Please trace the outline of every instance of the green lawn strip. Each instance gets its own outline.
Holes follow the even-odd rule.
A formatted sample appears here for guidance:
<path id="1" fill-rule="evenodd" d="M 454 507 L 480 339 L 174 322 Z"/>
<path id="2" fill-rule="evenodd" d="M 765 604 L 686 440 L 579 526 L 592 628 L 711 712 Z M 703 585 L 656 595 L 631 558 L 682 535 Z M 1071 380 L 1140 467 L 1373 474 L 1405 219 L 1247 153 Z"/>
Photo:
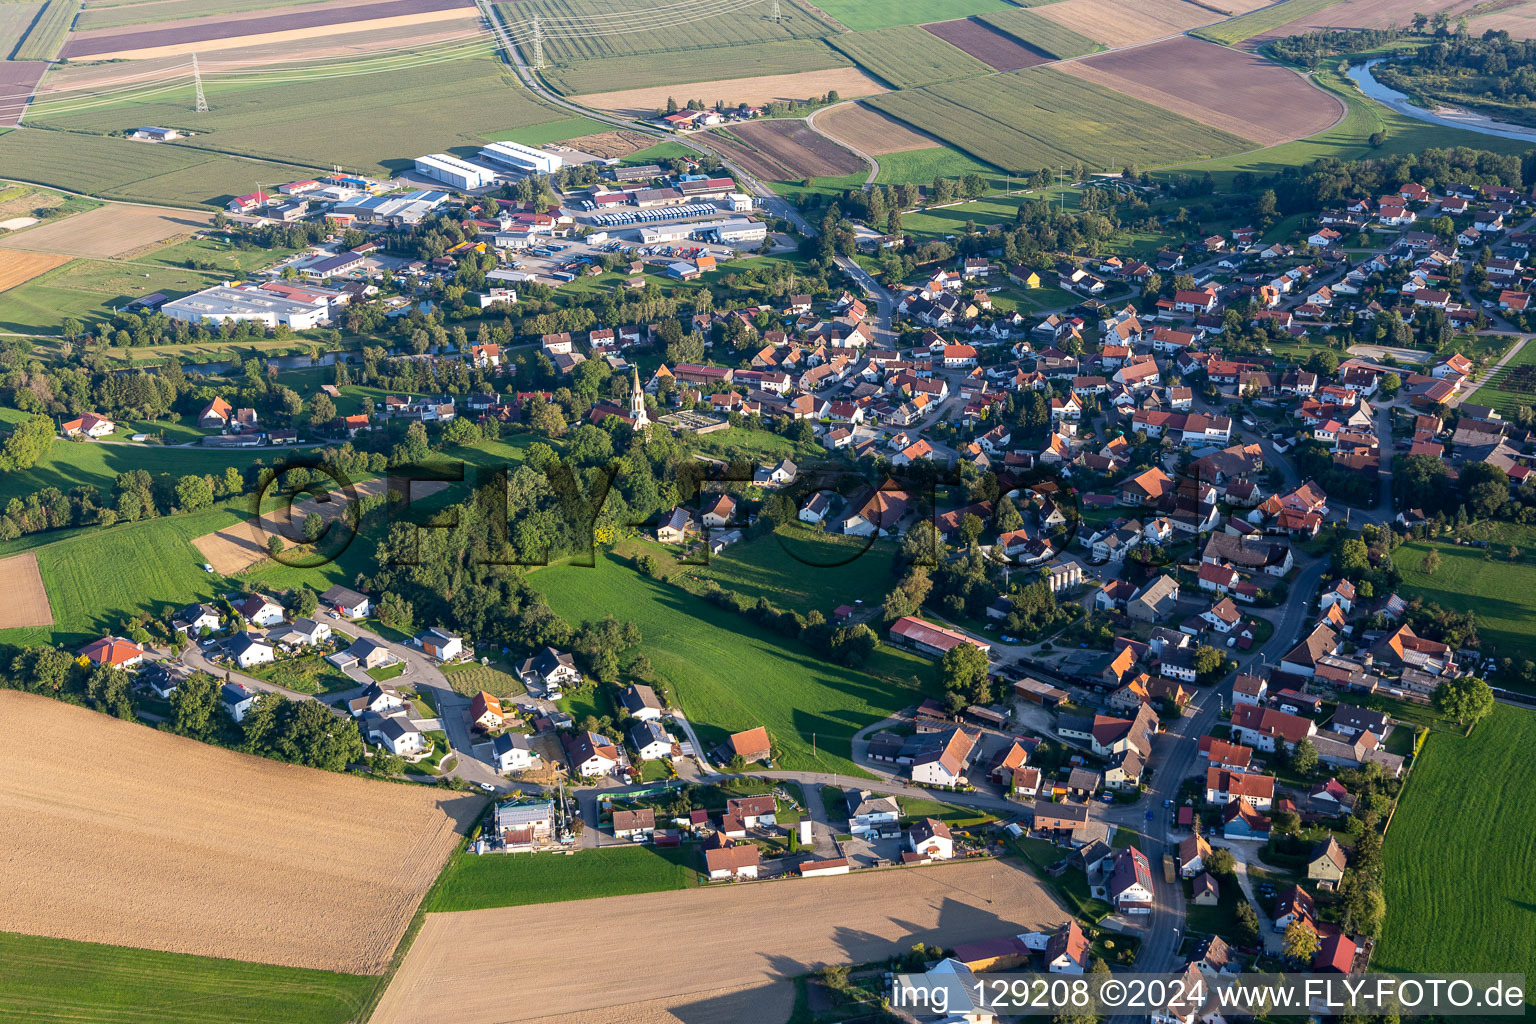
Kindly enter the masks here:
<path id="1" fill-rule="evenodd" d="M 284 967 L 0 932 L 0 1019 L 19 1024 L 136 1024 L 148 1020 L 170 1024 L 298 1024 L 343 1024 L 363 1018 L 362 1012 L 380 978 Z"/>
<path id="2" fill-rule="evenodd" d="M 964 828 L 996 820 L 996 815 L 990 812 L 922 798 L 897 797 L 903 819 L 908 823 L 930 818 L 943 821 L 952 828 Z"/>
<path id="3" fill-rule="evenodd" d="M 582 116 L 575 116 L 515 129 L 487 133 L 485 137 L 491 141 L 512 141 L 525 145 L 537 147 L 549 143 L 561 142 L 581 136 L 612 130 L 611 125 Z"/>
<path id="4" fill-rule="evenodd" d="M 1529 792 L 1530 751 L 1536 742 L 1536 711 L 1500 705 L 1466 737 L 1449 732 L 1431 734 L 1405 786 L 1385 841 L 1384 866 L 1387 919 L 1371 966 L 1386 971 L 1524 972 L 1528 979 L 1536 975 L 1536 861 L 1536 809 Z"/>
<path id="5" fill-rule="evenodd" d="M 685 585 L 708 579 L 752 602 L 763 597 L 778 608 L 806 614 L 814 610 L 831 619 L 834 608 L 861 600 L 868 607 L 880 602 L 893 584 L 892 565 L 896 551 L 894 542 L 878 541 L 868 545 L 865 540 L 786 526 L 775 533 L 739 542 L 710 557 L 708 565 L 676 565 L 674 571 Z M 659 545 L 651 553 L 668 557 L 667 551 Z"/>
<path id="6" fill-rule="evenodd" d="M 638 650 L 647 655 L 658 674 L 670 680 L 675 698 L 687 713 L 707 748 L 720 743 L 728 733 L 765 725 L 781 753 L 780 768 L 829 771 L 861 776 L 867 774 L 850 760 L 853 733 L 917 701 L 925 694 L 921 680 L 933 679 L 931 662 L 877 660 L 877 666 L 900 665 L 912 670 L 883 677 L 831 664 L 798 642 L 767 631 L 743 615 L 720 609 L 670 584 L 642 576 L 612 556 L 604 554 L 593 569 L 562 564 L 534 571 L 529 583 L 545 594 L 553 610 L 573 622 L 609 615 L 636 622 L 644 639 Z"/>
<path id="7" fill-rule="evenodd" d="M 582 849 L 570 857 L 551 853 L 478 855 L 458 852 L 450 861 L 433 892 L 429 893 L 423 908 L 429 912 L 450 912 L 557 902 L 691 888 L 698 884 L 699 851 L 691 846 L 670 849 L 636 846 Z"/>
<path id="8" fill-rule="evenodd" d="M 951 146 L 941 145 L 921 149 L 882 154 L 877 158 L 880 165 L 877 184 L 900 184 L 907 183 L 930 184 L 936 176 L 956 178 L 973 173 L 989 176 L 1000 175 L 1001 170 Z M 1002 186 L 1001 181 L 991 183 L 998 187 Z M 902 229 L 907 230 L 904 219 Z"/>

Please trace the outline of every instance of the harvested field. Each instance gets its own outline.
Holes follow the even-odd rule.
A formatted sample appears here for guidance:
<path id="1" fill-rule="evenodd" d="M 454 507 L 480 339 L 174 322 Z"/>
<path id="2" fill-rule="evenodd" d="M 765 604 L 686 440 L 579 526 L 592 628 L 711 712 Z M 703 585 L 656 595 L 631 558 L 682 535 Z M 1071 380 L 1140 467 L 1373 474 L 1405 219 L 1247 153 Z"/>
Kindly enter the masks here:
<path id="1" fill-rule="evenodd" d="M 115 204 L 110 204 L 75 216 L 0 238 L 0 247 L 43 253 L 58 253 L 81 257 L 104 258 L 117 257 L 173 237 L 205 229 L 212 220 L 208 215 L 194 212 Z"/>
<path id="2" fill-rule="evenodd" d="M 1048 62 L 1052 58 L 1042 51 L 1022 44 L 975 19 L 968 18 L 923 25 L 923 29 L 953 45 L 996 70 L 1012 71 Z"/>
<path id="3" fill-rule="evenodd" d="M 8 290 L 35 278 L 52 269 L 70 261 L 70 257 L 57 254 L 25 252 L 0 252 L 0 291 Z"/>
<path id="4" fill-rule="evenodd" d="M 1221 15 L 1183 0 L 1062 0 L 1057 3 L 1031 8 L 1033 12 L 1110 47 L 1128 46 L 1178 34 L 1191 28 L 1218 20 Z"/>
<path id="5" fill-rule="evenodd" d="M 1311 135 L 1329 128 L 1345 111 L 1340 100 L 1290 71 L 1259 56 L 1185 36 L 1146 46 L 1098 55 L 1061 65 L 1060 70 L 1267 146 Z"/>
<path id="6" fill-rule="evenodd" d="M 274 14 L 270 11 L 247 11 L 219 17 L 152 23 L 127 30 L 120 28 L 99 29 L 74 33 L 61 51 L 61 56 L 72 59 L 90 58 L 99 59 L 147 58 L 203 50 L 242 47 L 250 43 L 303 38 L 395 24 L 422 23 L 460 18 L 465 14 L 465 0 L 379 0 L 369 3 L 317 3 Z"/>
<path id="7" fill-rule="evenodd" d="M 0 63 L 0 128 L 14 126 L 19 123 L 29 98 L 36 89 L 48 66 L 47 62 L 37 61 Z"/>
<path id="8" fill-rule="evenodd" d="M 742 103 L 760 105 L 771 101 L 804 100 L 834 91 L 846 99 L 886 92 L 885 88 L 857 68 L 843 67 L 833 69 L 792 74 L 708 81 L 582 95 L 575 98 L 583 105 L 608 112 L 636 116 L 648 116 L 657 109 L 664 109 L 668 98 L 676 98 L 680 105 L 690 99 L 699 99 L 711 105 L 718 99 L 730 104 Z"/>
<path id="9" fill-rule="evenodd" d="M 940 147 L 942 143 L 932 137 L 916 131 L 878 111 L 859 103 L 851 103 L 834 107 L 816 116 L 815 123 L 821 130 L 860 151 L 876 156 L 888 153 Z"/>
<path id="10" fill-rule="evenodd" d="M 0 604 L 0 630 L 22 627 L 51 626 L 54 620 L 48 597 L 39 571 L 35 551 L 0 559 L 0 593 L 6 594 L 6 600 Z"/>
<path id="11" fill-rule="evenodd" d="M 769 18 L 769 8 L 699 5 L 690 13 L 675 4 L 659 3 L 655 0 L 504 0 L 495 6 L 525 57 L 530 56 L 533 18 L 542 18 L 544 58 L 553 64 L 672 51 L 684 56 L 692 50 L 712 51 L 744 44 L 774 43 L 797 39 L 822 39 L 837 28 L 799 0 L 780 0 L 779 19 Z M 613 82 L 631 81 L 620 71 Z M 696 81 L 711 76 L 693 75 Z"/>
<path id="12" fill-rule="evenodd" d="M 219 16 L 246 10 L 267 10 L 316 2 L 318 0 L 149 0 L 133 3 L 102 3 L 97 0 L 86 0 L 83 11 L 76 21 L 76 28 L 81 31 L 193 18 Z"/>
<path id="13" fill-rule="evenodd" d="M 801 119 L 779 119 L 732 127 L 729 132 L 713 132 L 712 139 L 724 155 L 751 174 L 771 180 L 797 180 L 809 177 L 826 177 L 846 175 L 868 169 L 866 163 L 852 152 L 811 130 Z"/>
<path id="14" fill-rule="evenodd" d="M 1256 47 L 1266 40 L 1313 31 L 1336 28 L 1383 28 L 1393 25 L 1404 27 L 1410 25 L 1414 13 L 1427 9 L 1421 4 L 1416 5 L 1410 0 L 1344 0 L 1330 3 L 1325 0 L 1311 0 L 1297 15 L 1282 23 L 1274 22 L 1258 29 L 1259 33 L 1250 40 L 1250 44 Z M 1454 26 L 1456 20 L 1478 4 L 1478 0 L 1450 0 L 1448 4 L 1432 6 L 1429 11 L 1445 10 Z M 1492 24 L 1483 24 L 1483 18 L 1469 24 L 1479 34 Z M 1252 17 L 1256 18 L 1272 13 L 1267 10 Z M 1284 7 L 1273 8 L 1273 14 L 1279 14 Z M 1295 5 L 1299 0 L 1290 0 Z"/>
<path id="15" fill-rule="evenodd" d="M 483 800 L 322 772 L 228 751 L 34 695 L 4 690 L 0 695 L 0 719 L 40 751 L 100 750 L 103 757 L 44 757 L 0 779 L 0 806 L 8 826 L 0 835 L 0 861 L 7 869 L 7 899 L 0 903 L 0 930 L 233 959 L 365 974 L 383 972 L 416 907 L 457 841 L 483 805 Z"/>
<path id="16" fill-rule="evenodd" d="M 564 147 L 607 159 L 623 157 L 655 144 L 655 139 L 640 133 L 620 129 L 569 139 L 560 144 Z"/>
<path id="17" fill-rule="evenodd" d="M 986 861 L 820 878 L 660 892 L 587 901 L 430 915 L 372 1019 L 372 1024 L 402 1024 L 437 1017 L 463 1024 L 498 1024 L 511 1020 L 687 1022 L 751 1020 L 760 1024 L 783 1024 L 794 1002 L 788 979 L 827 964 L 861 963 L 884 958 L 919 941 L 945 946 L 1057 926 L 1066 915 L 1027 868 L 1010 862 Z M 589 966 L 633 954 L 633 936 L 661 914 L 669 923 L 668 953 L 618 985 Z M 517 970 L 507 970 L 507 949 L 519 949 Z M 720 928 L 721 920 L 751 921 L 750 928 Z M 573 959 L 568 951 L 579 946 L 585 955 Z M 536 944 L 521 941 L 528 934 L 541 937 Z M 591 920 L 603 920 L 604 928 L 591 929 Z"/>

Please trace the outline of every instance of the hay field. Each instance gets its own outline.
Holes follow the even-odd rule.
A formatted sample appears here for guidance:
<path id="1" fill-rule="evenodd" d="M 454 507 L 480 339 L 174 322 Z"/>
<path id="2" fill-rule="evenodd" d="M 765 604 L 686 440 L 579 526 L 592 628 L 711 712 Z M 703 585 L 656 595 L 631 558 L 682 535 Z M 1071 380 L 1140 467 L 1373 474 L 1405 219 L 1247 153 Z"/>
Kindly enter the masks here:
<path id="1" fill-rule="evenodd" d="M 804 121 L 796 119 L 775 119 L 736 126 L 726 131 L 712 132 L 711 139 L 724 156 L 753 175 L 772 180 L 797 180 L 809 177 L 833 177 L 856 173 L 868 169 L 865 161 L 835 142 L 812 131 Z"/>
<path id="2" fill-rule="evenodd" d="M 505 0 L 494 5 L 526 59 L 530 55 L 533 17 L 540 17 L 545 61 L 558 63 L 662 52 L 680 52 L 799 39 L 820 39 L 834 32 L 836 27 L 799 0 L 780 0 L 780 19 L 774 22 L 766 5 L 698 5 L 690 11 L 688 6 L 647 0 Z"/>
<path id="3" fill-rule="evenodd" d="M 1328 128 L 1345 112 L 1341 101 L 1283 67 L 1258 56 L 1185 36 L 1150 45 L 1094 56 L 1061 65 L 1060 70 L 1087 81 L 1091 81 L 1266 146 L 1312 135 Z"/>
<path id="4" fill-rule="evenodd" d="M 1181 0 L 1063 0 L 1030 10 L 1073 31 L 1111 47 L 1129 46 L 1177 34 L 1194 27 L 1215 21 L 1220 17 L 1215 12 Z"/>
<path id="5" fill-rule="evenodd" d="M 187 235 L 207 228 L 211 221 L 210 215 L 195 212 L 116 204 L 109 204 L 76 216 L 12 234 L 0 240 L 0 247 L 39 253 L 56 253 L 89 258 L 111 258 L 121 256 L 180 235 Z"/>
<path id="6" fill-rule="evenodd" d="M 876 156 L 888 153 L 941 147 L 942 143 L 930 136 L 916 131 L 876 110 L 859 103 L 849 103 L 829 109 L 815 117 L 816 127 L 860 151 Z"/>
<path id="7" fill-rule="evenodd" d="M 675 98 L 680 105 L 691 99 L 698 99 L 711 106 L 718 99 L 730 104 L 744 103 L 757 106 L 772 101 L 805 100 L 835 91 L 844 98 L 857 98 L 887 91 L 883 86 L 857 68 L 843 67 L 826 70 L 803 72 L 795 74 L 729 79 L 585 94 L 574 98 L 582 104 L 603 111 L 634 116 L 648 116 L 657 109 L 664 109 L 668 98 Z"/>
<path id="8" fill-rule="evenodd" d="M 218 16 L 246 10 L 266 10 L 310 4 L 323 0 L 142 0 L 142 2 L 104 3 L 99 0 L 85 0 L 84 9 L 76 21 L 76 28 L 83 31 L 174 20 Z"/>
<path id="9" fill-rule="evenodd" d="M 0 695 L 0 718 L 36 751 L 55 754 L 34 759 L 27 770 L 0 775 L 0 807 L 8 826 L 0 835 L 0 862 L 7 865 L 7 899 L 0 902 L 0 930 L 78 940 L 360 974 L 382 973 L 423 894 L 484 801 L 386 784 L 245 756 L 34 695 L 4 690 Z M 63 756 L 64 751 L 97 751 L 101 756 Z"/>
<path id="10" fill-rule="evenodd" d="M 603 898 L 596 900 L 430 915 L 372 1018 L 373 1024 L 404 1024 L 427 1019 L 452 1019 L 457 1024 L 499 1024 L 512 1020 L 691 1022 L 737 1020 L 782 1024 L 794 1002 L 788 979 L 823 965 L 878 960 L 920 941 L 946 946 L 1056 926 L 1067 916 L 1028 869 L 1010 862 L 979 862 Z M 634 955 L 634 937 L 659 920 L 667 922 L 666 950 L 618 984 L 592 963 L 624 962 Z M 517 969 L 507 969 L 510 949 L 517 949 Z"/>
<path id="11" fill-rule="evenodd" d="M 1095 41 L 1029 10 L 1016 9 L 1009 11 L 978 16 L 977 20 L 1003 33 L 1018 39 L 1058 59 L 1068 59 L 1097 51 L 1101 48 Z"/>
<path id="12" fill-rule="evenodd" d="M 68 256 L 44 253 L 16 252 L 14 253 L 0 253 L 0 292 L 16 287 L 70 261 Z M 5 243 L 0 239 L 0 246 Z"/>
<path id="13" fill-rule="evenodd" d="M 0 630 L 22 627 L 51 626 L 54 620 L 48 597 L 39 570 L 35 551 L 0 559 L 0 592 L 6 596 L 4 602 L 0 602 Z"/>
<path id="14" fill-rule="evenodd" d="M 1432 13 L 1444 8 L 1453 27 L 1457 20 L 1479 4 L 1479 0 L 1456 0 L 1428 6 L 1405 0 L 1310 0 L 1305 7 L 1298 7 L 1295 14 L 1283 22 L 1277 20 L 1270 22 L 1274 27 L 1265 26 L 1253 41 L 1254 46 L 1265 40 L 1331 28 L 1383 28 L 1393 25 L 1407 28 L 1416 12 Z M 1480 18 L 1470 22 L 1469 26 L 1478 36 L 1488 27 L 1502 27 Z M 1293 5 L 1298 5 L 1298 0 L 1290 0 L 1287 4 L 1264 11 L 1263 15 L 1277 15 Z"/>

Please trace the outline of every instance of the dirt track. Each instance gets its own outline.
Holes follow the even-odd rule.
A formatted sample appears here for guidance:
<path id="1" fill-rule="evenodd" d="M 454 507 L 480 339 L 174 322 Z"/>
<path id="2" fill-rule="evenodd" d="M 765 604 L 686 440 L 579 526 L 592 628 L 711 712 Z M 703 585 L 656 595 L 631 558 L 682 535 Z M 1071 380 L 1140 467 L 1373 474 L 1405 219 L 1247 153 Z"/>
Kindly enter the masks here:
<path id="1" fill-rule="evenodd" d="M 885 88 L 857 68 L 844 67 L 791 74 L 710 81 L 587 94 L 573 98 L 579 103 L 599 110 L 636 116 L 648 116 L 657 109 L 665 109 L 668 97 L 675 98 L 680 105 L 695 98 L 711 106 L 717 99 L 732 104 L 743 103 L 757 105 L 773 101 L 805 100 L 834 90 L 843 98 L 854 98 L 886 92 Z"/>
<path id="2" fill-rule="evenodd" d="M 1186 36 L 1142 47 L 1097 55 L 1059 65 L 1060 70 L 1266 146 L 1315 134 L 1330 127 L 1343 112 L 1342 102 L 1288 70 L 1257 56 Z"/>
<path id="3" fill-rule="evenodd" d="M 39 571 L 35 552 L 29 552 L 0 560 L 0 593 L 5 595 L 4 601 L 0 601 L 0 630 L 21 627 L 48 626 L 54 622 L 49 600 Z"/>
<path id="4" fill-rule="evenodd" d="M 5 899 L 0 900 L 0 930 L 94 942 L 354 973 L 382 973 L 417 905 L 483 800 L 307 769 L 228 751 L 35 695 L 0 690 L 0 718 L 11 735 L 26 738 L 26 765 L 0 774 L 0 866 L 5 874 Z"/>
<path id="5" fill-rule="evenodd" d="M 918 132 L 898 121 L 861 103 L 850 103 L 826 110 L 816 116 L 816 127 L 862 152 L 878 156 L 889 153 L 934 148 L 942 145 L 937 139 Z"/>
<path id="6" fill-rule="evenodd" d="M 123 255 L 178 235 L 186 235 L 206 228 L 211 222 L 211 214 L 114 203 L 5 236 L 0 242 L 0 247 L 44 253 L 56 253 L 89 258 L 108 258 Z"/>
<path id="7" fill-rule="evenodd" d="M 943 946 L 1055 927 L 1067 916 L 1026 868 L 1012 863 L 982 862 L 739 885 L 430 916 L 372 1018 L 372 1024 L 411 1024 L 428 1019 L 451 1020 L 458 1024 L 501 1024 L 508 1021 L 642 1021 L 647 1024 L 749 1020 L 757 1024 L 783 1024 L 794 1000 L 786 980 L 829 963 L 859 963 L 879 959 L 921 940 Z M 593 964 L 636 963 L 637 938 L 663 927 L 666 941 L 644 955 L 644 970 L 626 970 L 621 978 Z"/>

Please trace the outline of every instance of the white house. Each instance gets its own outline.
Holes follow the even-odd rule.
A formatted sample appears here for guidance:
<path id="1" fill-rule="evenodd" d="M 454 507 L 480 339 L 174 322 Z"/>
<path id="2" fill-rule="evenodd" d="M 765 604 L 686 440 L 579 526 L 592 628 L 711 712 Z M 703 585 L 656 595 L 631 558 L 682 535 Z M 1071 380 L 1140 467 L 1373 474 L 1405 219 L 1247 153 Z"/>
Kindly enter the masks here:
<path id="1" fill-rule="evenodd" d="M 552 647 L 546 647 L 543 651 L 523 661 L 518 668 L 519 674 L 525 683 L 537 683 L 542 685 L 546 691 L 561 691 L 567 685 L 574 685 L 580 683 L 581 675 L 575 664 L 573 655 L 561 652 Z"/>
<path id="2" fill-rule="evenodd" d="M 424 753 L 428 748 L 427 740 L 418 728 L 404 715 L 397 715 L 377 719 L 368 726 L 368 738 L 397 755 L 408 756 Z"/>
<path id="3" fill-rule="evenodd" d="M 914 853 L 936 860 L 945 860 L 953 858 L 953 840 L 948 826 L 940 820 L 929 818 L 912 826 L 909 832 L 909 847 Z"/>
<path id="4" fill-rule="evenodd" d="M 232 716 L 237 723 L 241 722 L 254 703 L 257 695 L 240 683 L 224 683 L 220 689 L 221 702 L 226 711 Z"/>
<path id="5" fill-rule="evenodd" d="M 236 609 L 250 624 L 262 627 L 267 627 L 283 622 L 285 617 L 283 606 L 271 598 L 261 594 L 253 594 L 236 605 Z"/>
<path id="6" fill-rule="evenodd" d="M 531 748 L 528 735 L 514 733 L 505 733 L 492 740 L 492 760 L 498 772 L 503 773 L 528 770 L 538 767 L 542 758 Z"/>
<path id="7" fill-rule="evenodd" d="M 230 640 L 227 645 L 228 654 L 240 668 L 248 668 L 262 664 L 274 662 L 274 648 L 265 638 L 255 634 L 242 633 Z"/>
<path id="8" fill-rule="evenodd" d="M 329 588 L 320 597 L 319 604 L 349 618 L 365 618 L 371 610 L 371 601 L 367 596 L 344 586 L 337 585 Z"/>
<path id="9" fill-rule="evenodd" d="M 631 728 L 629 738 L 641 761 L 670 759 L 673 746 L 672 739 L 656 721 L 641 721 Z"/>
<path id="10" fill-rule="evenodd" d="M 460 656 L 464 651 L 462 638 L 438 627 L 434 627 L 419 635 L 416 640 L 422 650 L 440 662 L 450 661 Z"/>

